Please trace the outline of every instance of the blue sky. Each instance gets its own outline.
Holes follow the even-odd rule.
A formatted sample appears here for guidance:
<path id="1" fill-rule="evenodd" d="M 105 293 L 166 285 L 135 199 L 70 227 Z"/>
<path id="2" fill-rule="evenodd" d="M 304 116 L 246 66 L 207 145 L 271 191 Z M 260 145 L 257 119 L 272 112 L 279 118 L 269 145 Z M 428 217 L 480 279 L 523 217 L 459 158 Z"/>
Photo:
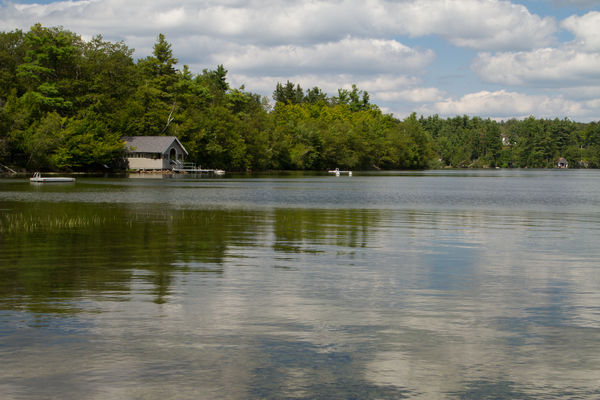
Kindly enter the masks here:
<path id="1" fill-rule="evenodd" d="M 438 114 L 444 117 L 464 114 L 498 119 L 521 118 L 531 115 L 542 118 L 568 118 L 583 122 L 600 120 L 600 0 L 532 0 L 528 1 L 480 0 L 159 0 L 130 0 L 16 1 L 0 0 L 0 30 L 27 29 L 36 22 L 49 26 L 62 26 L 88 39 L 98 34 L 111 41 L 124 40 L 139 58 L 149 55 L 159 33 L 164 33 L 178 59 L 196 72 L 224 64 L 231 84 L 270 98 L 277 82 L 293 81 L 306 89 L 317 86 L 333 96 L 339 88 L 355 85 L 371 94 L 371 99 L 385 111 L 403 118 L 413 111 L 425 115 Z"/>

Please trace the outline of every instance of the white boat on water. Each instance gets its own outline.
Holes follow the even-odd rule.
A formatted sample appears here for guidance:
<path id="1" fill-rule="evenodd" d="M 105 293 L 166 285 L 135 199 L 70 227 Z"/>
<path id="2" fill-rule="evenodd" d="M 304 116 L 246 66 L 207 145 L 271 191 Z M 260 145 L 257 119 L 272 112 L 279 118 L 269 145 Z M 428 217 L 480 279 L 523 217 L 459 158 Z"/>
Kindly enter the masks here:
<path id="1" fill-rule="evenodd" d="M 328 173 L 335 174 L 336 176 L 340 176 L 342 174 L 348 174 L 349 177 L 353 176 L 352 175 L 352 171 L 340 171 L 339 168 L 334 169 L 336 170 L 329 170 Z"/>
<path id="2" fill-rule="evenodd" d="M 40 172 L 35 172 L 33 176 L 33 177 L 30 178 L 30 182 L 35 183 L 49 183 L 70 182 L 75 182 L 75 178 L 65 177 L 42 177 Z"/>

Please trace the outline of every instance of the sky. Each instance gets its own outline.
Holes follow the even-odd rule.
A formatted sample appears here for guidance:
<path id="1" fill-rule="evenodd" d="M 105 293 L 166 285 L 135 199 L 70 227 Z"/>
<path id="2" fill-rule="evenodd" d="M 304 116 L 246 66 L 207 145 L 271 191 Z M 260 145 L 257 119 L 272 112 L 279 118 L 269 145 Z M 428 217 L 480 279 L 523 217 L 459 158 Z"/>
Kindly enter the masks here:
<path id="1" fill-rule="evenodd" d="M 332 97 L 339 88 L 350 88 L 353 83 L 370 94 L 371 102 L 401 119 L 412 113 L 449 117 L 465 115 L 502 120 L 532 116 L 539 118 L 564 118 L 584 122 L 600 120 L 600 0 L 394 0 L 86 0 L 61 1 L 41 0 L 0 0 L 0 31 L 27 30 L 37 22 L 45 26 L 61 26 L 89 40 L 100 33 L 108 41 L 125 41 L 139 59 L 150 55 L 159 33 L 164 34 L 181 66 L 187 64 L 195 74 L 222 65 L 228 70 L 229 85 L 272 98 L 276 83 L 290 81 L 306 89 L 317 86 Z"/>

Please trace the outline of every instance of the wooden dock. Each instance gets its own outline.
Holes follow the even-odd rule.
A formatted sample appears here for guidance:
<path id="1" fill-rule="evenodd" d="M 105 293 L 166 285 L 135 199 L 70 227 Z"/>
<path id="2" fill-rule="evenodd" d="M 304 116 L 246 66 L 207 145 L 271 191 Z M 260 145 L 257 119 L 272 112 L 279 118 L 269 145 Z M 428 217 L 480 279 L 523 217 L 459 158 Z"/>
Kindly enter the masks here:
<path id="1" fill-rule="evenodd" d="M 178 173 L 188 173 L 205 174 L 224 175 L 226 171 L 218 169 L 208 169 L 202 168 L 193 163 L 189 163 L 177 162 L 172 166 L 172 171 Z"/>
<path id="2" fill-rule="evenodd" d="M 173 168 L 172 170 L 173 172 L 182 173 L 190 173 L 209 174 L 222 175 L 226 172 L 224 170 L 214 169 L 192 168 Z"/>
<path id="3" fill-rule="evenodd" d="M 75 178 L 69 177 L 42 177 L 40 172 L 35 172 L 33 176 L 29 179 L 31 183 L 56 183 L 75 182 L 76 180 Z"/>

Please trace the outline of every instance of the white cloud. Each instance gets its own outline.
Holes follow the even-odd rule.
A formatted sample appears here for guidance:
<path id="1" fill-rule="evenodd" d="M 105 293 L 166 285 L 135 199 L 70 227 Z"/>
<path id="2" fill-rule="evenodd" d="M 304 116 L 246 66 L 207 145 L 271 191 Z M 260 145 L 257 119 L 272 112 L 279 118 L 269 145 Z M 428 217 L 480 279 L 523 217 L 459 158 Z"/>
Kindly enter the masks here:
<path id="1" fill-rule="evenodd" d="M 229 76 L 233 87 L 238 87 L 242 85 L 269 96 L 275 88 L 276 83 L 284 83 L 288 81 L 299 85 L 305 90 L 315 87 L 319 88 L 330 96 L 336 96 L 338 89 L 351 89 L 352 84 L 356 84 L 359 89 L 367 91 L 373 100 L 384 100 L 380 97 L 380 93 L 387 93 L 391 91 L 400 91 L 404 88 L 413 87 L 419 83 L 418 79 L 410 76 L 392 75 L 382 75 L 375 77 L 359 77 L 347 74 L 309 74 L 287 75 L 261 75 L 259 76 L 240 74 L 235 73 Z"/>
<path id="2" fill-rule="evenodd" d="M 586 108 L 590 110 L 591 110 L 590 115 L 592 115 L 594 120 L 596 121 L 600 121 L 598 117 L 597 110 L 599 110 L 600 108 L 600 98 L 596 98 L 596 99 L 589 100 L 583 103 Z"/>
<path id="3" fill-rule="evenodd" d="M 504 52 L 493 54 L 489 52 L 481 52 L 472 63 L 472 68 L 485 82 L 513 85 L 562 88 L 570 86 L 579 87 L 600 85 L 600 12 L 590 12 L 582 16 L 574 15 L 564 20 L 561 24 L 563 28 L 572 32 L 575 38 L 572 42 L 564 43 L 556 47 L 550 47 L 535 49 L 530 51 Z"/>
<path id="4" fill-rule="evenodd" d="M 574 118 L 589 115 L 590 111 L 585 104 L 566 99 L 561 96 L 530 95 L 502 90 L 496 92 L 482 91 L 465 95 L 459 99 L 447 99 L 422 108 L 421 112 L 433 114 L 434 113 L 447 116 L 460 115 L 472 115 L 504 118 L 534 116 L 541 118 L 567 117 Z M 593 105 L 595 101 L 589 101 L 587 105 Z"/>
<path id="5" fill-rule="evenodd" d="M 591 106 L 598 97 L 593 88 L 600 88 L 600 13 L 594 12 L 565 19 L 559 27 L 574 34 L 572 43 L 558 43 L 556 19 L 552 16 L 536 15 L 514 0 L 376 0 L 163 0 L 85 0 L 63 1 L 46 4 L 18 4 L 0 0 L 0 31 L 27 29 L 38 21 L 46 26 L 62 26 L 87 38 L 100 33 L 109 41 L 124 40 L 141 58 L 150 55 L 157 36 L 161 31 L 173 46 L 174 56 L 197 72 L 222 64 L 230 71 L 228 77 L 232 86 L 246 85 L 248 90 L 270 96 L 277 82 L 294 81 L 306 89 L 316 86 L 334 96 L 338 89 L 354 83 L 371 94 L 371 99 L 385 110 L 409 110 L 420 104 L 431 103 L 428 109 L 438 113 L 442 108 L 460 114 L 462 109 L 477 110 L 473 96 L 478 94 L 494 107 L 479 110 L 489 116 L 492 109 L 509 110 L 509 105 L 499 106 L 509 96 L 525 107 L 524 111 L 514 106 L 512 110 L 520 116 L 535 112 L 530 96 L 517 94 L 518 86 L 552 88 L 563 96 L 539 97 L 536 101 L 553 100 L 544 104 L 561 115 L 566 111 L 549 106 L 560 102 L 571 115 L 598 114 Z M 430 68 L 436 57 L 432 50 L 409 46 L 407 37 L 418 38 L 415 43 L 433 47 L 445 42 L 458 46 L 482 51 L 470 65 L 483 81 L 513 86 L 509 91 L 473 93 L 457 100 L 446 99 L 452 85 L 471 92 L 476 92 L 481 88 L 479 80 L 441 65 Z M 588 0 L 566 0 L 583 5 L 598 4 Z M 441 77 L 458 76 L 459 84 Z M 472 51 L 457 51 L 457 57 L 463 57 Z M 462 59 L 461 65 L 469 64 L 469 59 Z M 440 60 L 449 55 L 440 51 Z"/>
<path id="6" fill-rule="evenodd" d="M 361 88 L 370 92 L 381 92 L 393 90 L 400 88 L 413 87 L 419 84 L 422 81 L 414 76 L 400 75 L 396 73 L 390 74 L 381 74 L 376 76 L 366 77 L 361 77 L 355 82 L 350 83 L 355 83 Z M 349 88 L 352 86 L 347 81 L 344 87 Z"/>
<path id="7" fill-rule="evenodd" d="M 315 87 L 315 86 L 331 96 L 337 94 L 337 89 L 342 88 L 344 84 L 352 80 L 352 76 L 341 74 L 337 75 L 333 74 L 304 74 L 282 75 L 255 75 L 239 74 L 234 72 L 229 76 L 232 87 L 238 87 L 242 85 L 249 89 L 263 94 L 270 98 L 274 90 L 277 83 L 284 83 L 288 81 L 299 85 L 305 90 Z"/>
<path id="8" fill-rule="evenodd" d="M 595 99 L 599 97 L 600 91 L 600 85 L 587 85 L 583 86 L 576 86 L 564 88 L 560 88 L 559 92 L 568 98 L 576 100 L 586 100 Z"/>
<path id="9" fill-rule="evenodd" d="M 381 17 L 391 32 L 395 29 L 413 36 L 422 36 L 432 34 L 437 34 L 458 46 L 479 49 L 497 50 L 506 49 L 527 49 L 549 44 L 556 29 L 556 24 L 553 18 L 548 17 L 542 18 L 529 12 L 524 6 L 505 1 L 489 0 L 431 0 L 427 1 L 413 1 L 397 3 L 393 8 L 395 13 L 387 17 L 383 13 L 388 13 L 389 9 L 383 8 Z"/>
<path id="10" fill-rule="evenodd" d="M 79 33 L 89 35 L 100 33 L 118 36 L 149 34 L 154 37 L 157 29 L 166 29 L 169 36 L 192 32 L 197 35 L 217 36 L 248 44 L 307 44 L 319 42 L 335 42 L 347 37 L 393 37 L 399 35 L 422 36 L 436 34 L 459 46 L 480 49 L 526 49 L 548 44 L 557 28 L 554 19 L 531 14 L 524 6 L 498 0 L 413 0 L 398 2 L 383 0 L 310 0 L 281 2 L 265 1 L 208 1 L 180 0 L 176 2 L 164 0 L 148 1 L 133 0 L 126 2 L 115 0 L 78 0 L 46 4 L 14 5 L 10 3 L 0 6 L 3 16 L 0 20 L 1 28 L 26 28 L 38 21 L 46 25 L 63 25 Z"/>
<path id="11" fill-rule="evenodd" d="M 185 21 L 186 17 L 184 8 L 180 7 L 174 9 L 158 12 L 154 18 L 157 28 L 168 28 L 175 27 L 179 25 Z"/>
<path id="12" fill-rule="evenodd" d="M 600 53 L 595 52 L 591 53 L 583 52 L 568 46 L 558 48 L 549 48 L 539 49 L 529 52 L 511 52 L 495 54 L 485 53 L 480 53 L 473 62 L 472 68 L 484 81 L 488 82 L 512 85 L 525 85 L 549 87 L 561 87 L 575 85 L 600 83 Z"/>
<path id="13" fill-rule="evenodd" d="M 376 92 L 376 100 L 381 100 L 385 102 L 394 102 L 403 101 L 413 103 L 421 103 L 441 101 L 444 97 L 445 93 L 437 88 L 430 87 L 428 88 L 416 88 L 401 90 Z"/>
<path id="14" fill-rule="evenodd" d="M 233 47 L 222 52 L 213 54 L 213 60 L 226 65 L 235 71 L 274 74 L 289 74 L 301 69 L 305 73 L 328 73 L 370 75 L 368 74 L 418 72 L 428 65 L 434 58 L 433 52 L 429 50 L 419 52 L 393 40 L 363 39 L 346 38 L 338 42 L 322 43 L 311 46 L 297 46 L 291 45 L 271 47 L 247 46 Z"/>
<path id="15" fill-rule="evenodd" d="M 600 51 L 600 12 L 590 12 L 582 16 L 574 15 L 564 20 L 561 24 L 562 27 L 572 32 L 575 37 L 575 42 L 578 47 L 584 50 L 591 51 Z"/>

